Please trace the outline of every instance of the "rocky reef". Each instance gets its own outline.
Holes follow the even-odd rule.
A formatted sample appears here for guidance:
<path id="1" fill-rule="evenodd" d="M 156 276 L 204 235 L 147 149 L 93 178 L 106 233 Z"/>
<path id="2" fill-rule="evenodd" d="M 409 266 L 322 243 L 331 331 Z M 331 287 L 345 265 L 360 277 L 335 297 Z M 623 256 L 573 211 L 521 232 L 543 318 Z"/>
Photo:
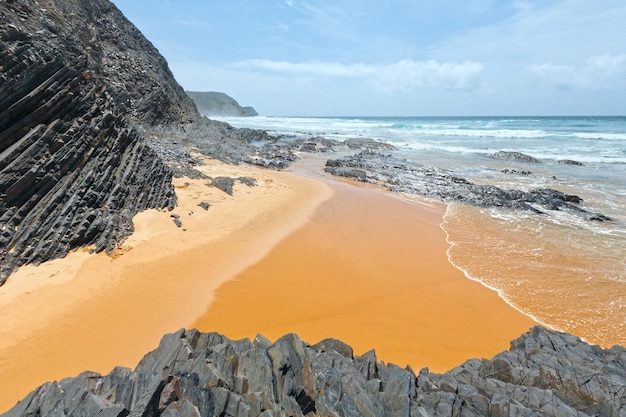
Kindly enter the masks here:
<path id="1" fill-rule="evenodd" d="M 200 118 L 192 101 L 175 81 L 162 56 L 121 13 L 113 4 L 106 0 L 83 1 L 79 0 L 0 0 L 0 181 L 0 285 L 15 268 L 27 263 L 37 263 L 64 255 L 78 246 L 93 246 L 94 251 L 111 250 L 132 231 L 132 216 L 141 209 L 173 207 L 175 200 L 170 169 L 161 162 L 144 137 L 143 129 L 159 126 L 174 130 Z"/>
<path id="2" fill-rule="evenodd" d="M 379 185 L 391 191 L 423 196 L 447 202 L 458 202 L 483 207 L 500 207 L 526 211 L 542 215 L 551 210 L 566 210 L 587 220 L 596 221 L 612 221 L 609 217 L 599 213 L 590 212 L 577 205 L 583 201 L 579 196 L 567 194 L 550 188 L 545 188 L 526 191 L 511 189 L 503 189 L 489 184 L 477 184 L 443 169 L 421 165 L 392 155 L 371 149 L 337 159 L 328 159 L 325 170 L 334 175 L 353 178 L 360 181 Z M 494 158 L 540 163 L 529 159 L 524 154 L 500 152 Z M 531 172 L 503 171 L 510 173 L 515 172 L 526 176 Z"/>
<path id="3" fill-rule="evenodd" d="M 243 107 L 233 98 L 224 93 L 218 92 L 205 92 L 187 91 L 187 93 L 194 101 L 200 113 L 209 116 L 222 116 L 245 117 L 258 116 L 258 114 L 254 108 L 249 106 Z"/>
<path id="4" fill-rule="evenodd" d="M 431 373 L 426 367 L 416 374 L 409 366 L 404 368 L 379 361 L 373 350 L 356 357 L 351 347 L 338 340 L 328 339 L 311 346 L 292 333 L 272 343 L 260 335 L 254 340 L 232 341 L 218 334 L 182 330 L 165 336 L 156 350 L 146 355 L 134 370 L 118 367 L 105 376 L 90 372 L 41 386 L 6 413 L 5 417 L 32 416 L 50 417 L 77 416 L 230 416 L 234 417 L 271 416 L 383 416 L 387 417 L 432 416 L 601 416 L 626 417 L 626 349 L 619 346 L 608 349 L 590 345 L 571 335 L 535 327 L 511 343 L 511 348 L 490 359 L 472 359 L 444 374 Z"/>

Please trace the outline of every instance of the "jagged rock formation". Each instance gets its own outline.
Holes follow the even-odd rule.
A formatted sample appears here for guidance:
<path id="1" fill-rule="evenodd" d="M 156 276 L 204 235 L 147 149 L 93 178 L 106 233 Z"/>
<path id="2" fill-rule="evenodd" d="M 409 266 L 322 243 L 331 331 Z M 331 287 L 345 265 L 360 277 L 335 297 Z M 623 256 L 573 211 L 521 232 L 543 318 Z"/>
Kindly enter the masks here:
<path id="1" fill-rule="evenodd" d="M 136 212 L 151 207 L 172 207 L 175 202 L 170 170 L 158 158 L 135 127 L 176 126 L 198 120 L 199 116 L 192 101 L 174 80 L 162 56 L 121 13 L 113 4 L 106 0 L 40 0 L 36 2 L 24 0 L 0 0 L 0 173 L 0 284 L 20 265 L 39 262 L 64 255 L 73 248 L 92 244 L 96 251 L 114 248 L 132 229 L 132 217 Z"/>
<path id="2" fill-rule="evenodd" d="M 550 210 L 566 210 L 592 221 L 611 221 L 611 218 L 600 213 L 593 213 L 575 205 L 583 202 L 580 197 L 563 193 L 553 189 L 539 189 L 528 191 L 502 189 L 493 185 L 477 184 L 443 169 L 423 166 L 409 161 L 400 159 L 392 155 L 382 154 L 376 151 L 367 150 L 357 154 L 327 161 L 325 170 L 334 175 L 354 178 L 361 181 L 383 186 L 391 191 L 435 198 L 445 202 L 458 202 L 483 207 L 502 207 L 542 214 Z"/>
<path id="3" fill-rule="evenodd" d="M 187 91 L 187 93 L 194 101 L 200 113 L 209 116 L 224 116 L 245 117 L 258 116 L 258 114 L 253 107 L 242 107 L 236 100 L 224 93 L 218 92 L 199 92 Z"/>
<path id="4" fill-rule="evenodd" d="M 626 349 L 616 346 L 608 350 L 589 345 L 573 336 L 536 327 L 511 343 L 511 349 L 488 359 L 473 359 L 442 375 L 423 369 L 416 375 L 411 369 L 379 362 L 373 350 L 355 358 L 350 347 L 340 341 L 329 339 L 312 346 L 302 342 L 296 335 L 286 335 L 272 344 L 260 335 L 254 340 L 232 341 L 218 334 L 184 330 L 165 336 L 157 349 L 144 357 L 135 370 L 116 368 L 107 376 L 86 372 L 76 377 L 46 384 L 35 390 L 8 412 L 5 417 L 30 416 L 204 416 L 250 417 L 255 416 L 468 416 L 626 416 Z"/>

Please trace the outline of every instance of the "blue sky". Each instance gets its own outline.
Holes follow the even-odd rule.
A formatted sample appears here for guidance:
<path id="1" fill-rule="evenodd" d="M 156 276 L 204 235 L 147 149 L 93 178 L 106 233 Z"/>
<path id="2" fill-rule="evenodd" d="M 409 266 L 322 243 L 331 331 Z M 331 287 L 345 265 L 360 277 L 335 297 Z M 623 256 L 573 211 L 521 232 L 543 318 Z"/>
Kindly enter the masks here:
<path id="1" fill-rule="evenodd" d="M 497 115 L 626 115 L 626 0 L 360 0 L 112 0 L 124 13 L 165 56 L 178 82 L 187 90 L 226 92 L 244 105 L 253 106 L 263 116 L 376 116 Z"/>

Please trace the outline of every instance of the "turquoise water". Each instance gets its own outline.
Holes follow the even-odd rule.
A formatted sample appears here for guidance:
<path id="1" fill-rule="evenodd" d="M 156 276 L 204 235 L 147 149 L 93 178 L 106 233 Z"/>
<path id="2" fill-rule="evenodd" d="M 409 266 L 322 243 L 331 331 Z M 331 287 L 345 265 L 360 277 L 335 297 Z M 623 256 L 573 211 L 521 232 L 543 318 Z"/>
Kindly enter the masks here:
<path id="1" fill-rule="evenodd" d="M 371 138 L 394 144 L 401 156 L 424 165 L 447 169 L 474 182 L 526 190 L 549 187 L 584 198 L 581 208 L 611 216 L 612 222 L 591 222 L 566 211 L 556 211 L 543 216 L 501 209 L 485 209 L 449 203 L 442 227 L 448 236 L 450 261 L 469 277 L 495 290 L 512 306 L 550 327 L 575 333 L 592 342 L 608 345 L 626 343 L 626 117 L 462 117 L 306 118 L 254 117 L 221 119 L 237 127 L 249 127 L 297 137 L 323 136 L 331 139 Z M 540 159 L 540 164 L 503 161 L 489 157 L 497 151 L 517 151 Z M 503 174 L 504 169 L 533 172 L 529 175 Z M 577 161 L 583 165 L 563 164 L 563 160 Z"/>
<path id="2" fill-rule="evenodd" d="M 415 118 L 400 117 L 366 118 L 312 118 L 255 117 L 251 118 L 230 118 L 222 119 L 238 127 L 259 128 L 285 134 L 316 134 L 340 140 L 349 137 L 369 137 L 392 143 L 398 146 L 419 150 L 438 150 L 453 153 L 486 153 L 495 150 L 515 150 L 531 154 L 539 158 L 554 159 L 572 159 L 590 163 L 626 163 L 626 117 L 459 117 L 443 118 L 439 117 Z"/>

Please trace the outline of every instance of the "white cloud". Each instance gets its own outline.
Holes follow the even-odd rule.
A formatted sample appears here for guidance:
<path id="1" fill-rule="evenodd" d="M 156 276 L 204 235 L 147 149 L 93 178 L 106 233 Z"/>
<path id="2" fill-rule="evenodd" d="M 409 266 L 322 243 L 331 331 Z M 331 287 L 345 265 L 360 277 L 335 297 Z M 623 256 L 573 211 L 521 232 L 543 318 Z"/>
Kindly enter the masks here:
<path id="1" fill-rule="evenodd" d="M 500 21 L 458 33 L 434 46 L 432 57 L 445 60 L 467 58 L 487 63 L 506 65 L 514 64 L 523 69 L 533 62 L 570 62 L 581 61 L 592 55 L 607 54 L 619 55 L 624 53 L 624 22 L 626 18 L 626 2 L 619 0 L 590 1 L 586 0 L 556 0 L 541 2 L 535 1 L 519 0 L 512 4 L 514 13 Z"/>
<path id="2" fill-rule="evenodd" d="M 262 59 L 240 61 L 232 65 L 235 69 L 247 71 L 265 71 L 290 76 L 302 76 L 322 78 L 347 78 L 359 80 L 381 91 L 390 92 L 429 89 L 464 90 L 475 90 L 482 85 L 481 74 L 484 67 L 481 63 L 472 61 L 456 62 L 445 62 L 441 63 L 435 60 L 417 61 L 406 59 L 386 64 L 370 64 L 358 63 L 348 64 L 316 61 L 302 62 L 275 61 Z"/>
<path id="3" fill-rule="evenodd" d="M 580 88 L 591 89 L 603 89 L 626 88 L 626 55 L 610 55 L 593 56 L 582 62 L 575 64 L 554 64 L 551 62 L 531 65 L 529 68 L 532 73 L 544 81 L 559 88 L 566 89 Z"/>

